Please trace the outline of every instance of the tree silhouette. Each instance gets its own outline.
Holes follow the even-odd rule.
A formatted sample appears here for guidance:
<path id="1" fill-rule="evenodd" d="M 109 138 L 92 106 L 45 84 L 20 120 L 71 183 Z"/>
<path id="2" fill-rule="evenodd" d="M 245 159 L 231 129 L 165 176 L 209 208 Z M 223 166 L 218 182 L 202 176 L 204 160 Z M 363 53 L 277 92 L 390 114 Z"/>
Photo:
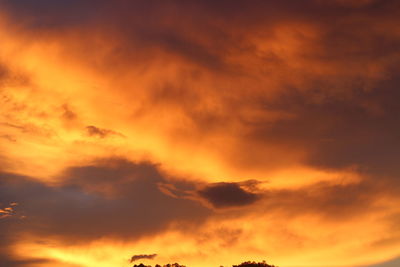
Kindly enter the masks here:
<path id="1" fill-rule="evenodd" d="M 253 261 L 254 262 L 248 261 L 246 262 L 244 262 L 239 265 L 234 265 L 231 267 L 278 267 L 276 266 L 267 264 L 265 261 L 257 263 Z"/>
<path id="2" fill-rule="evenodd" d="M 162 266 L 158 264 L 155 265 L 155 267 L 186 267 L 186 266 L 178 264 L 179 263 L 175 263 L 171 264 L 167 264 Z M 136 264 L 131 267 L 153 267 L 150 265 L 145 265 L 142 263 L 138 264 Z"/>
<path id="3" fill-rule="evenodd" d="M 267 264 L 265 261 L 261 262 L 247 261 L 238 265 L 234 265 L 231 267 L 278 267 L 276 266 Z M 153 267 L 187 267 L 185 265 L 181 265 L 177 263 L 172 263 L 174 264 L 170 264 L 162 265 L 157 264 Z M 152 267 L 151 265 L 145 265 L 142 263 L 138 264 L 136 264 L 131 267 Z M 223 267 L 222 265 L 221 267 Z"/>

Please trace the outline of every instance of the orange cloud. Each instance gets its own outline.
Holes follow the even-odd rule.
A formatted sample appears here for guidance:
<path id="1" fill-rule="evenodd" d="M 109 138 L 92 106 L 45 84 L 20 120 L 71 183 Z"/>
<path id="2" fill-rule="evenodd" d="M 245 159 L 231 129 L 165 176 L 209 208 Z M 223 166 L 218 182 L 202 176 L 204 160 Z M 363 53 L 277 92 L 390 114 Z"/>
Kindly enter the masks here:
<path id="1" fill-rule="evenodd" d="M 1 230 L 14 230 L 19 240 L 7 235 L 1 243 L 0 264 L 51 266 L 56 261 L 67 265 L 90 266 L 125 264 L 132 255 L 158 254 L 157 259 L 163 262 L 181 262 L 190 266 L 216 266 L 263 259 L 280 266 L 355 266 L 383 261 L 396 256 L 399 247 L 398 218 L 398 173 L 399 130 L 398 77 L 400 36 L 397 27 L 400 7 L 397 1 L 284 1 L 191 1 L 183 3 L 158 1 L 117 1 L 111 5 L 106 1 L 74 3 L 24 0 L 20 2 L 3 1 L 0 25 L 0 179 L 1 205 Z M 7 216 L 15 210 L 18 216 Z"/>

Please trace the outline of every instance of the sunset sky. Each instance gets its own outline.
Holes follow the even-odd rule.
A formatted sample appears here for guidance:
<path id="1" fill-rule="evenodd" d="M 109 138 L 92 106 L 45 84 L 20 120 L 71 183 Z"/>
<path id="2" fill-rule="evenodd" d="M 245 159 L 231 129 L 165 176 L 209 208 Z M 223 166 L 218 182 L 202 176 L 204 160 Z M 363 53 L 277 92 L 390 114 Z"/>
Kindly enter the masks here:
<path id="1" fill-rule="evenodd" d="M 207 267 L 230 266 L 249 260 L 266 262 L 283 267 L 400 267 L 400 0 L 0 0 L 0 267 L 128 267 L 141 262 L 151 265 L 178 262 L 189 267 Z"/>

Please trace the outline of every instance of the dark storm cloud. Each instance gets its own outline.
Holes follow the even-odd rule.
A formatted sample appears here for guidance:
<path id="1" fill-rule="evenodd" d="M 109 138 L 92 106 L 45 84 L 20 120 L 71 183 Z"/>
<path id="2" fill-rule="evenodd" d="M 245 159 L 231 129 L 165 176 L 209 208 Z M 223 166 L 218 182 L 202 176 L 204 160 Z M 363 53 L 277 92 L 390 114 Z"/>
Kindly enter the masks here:
<path id="1" fill-rule="evenodd" d="M 43 0 L 36 1 L 32 0 L 23 0 L 19 1 L 7 0 L 1 0 L 0 3 L 3 7 L 7 9 L 9 15 L 20 18 L 19 22 L 27 22 L 32 29 L 56 29 L 61 27 L 81 25 L 83 23 L 87 23 L 95 12 L 99 12 L 98 8 L 105 1 L 98 1 L 94 2 L 86 0 L 81 1 L 77 0 L 67 1 L 63 0 L 59 1 Z"/>
<path id="2" fill-rule="evenodd" d="M 378 83 L 376 90 L 366 91 L 360 89 L 354 90 L 352 94 L 341 99 L 322 95 L 325 94 L 317 89 L 314 93 L 304 93 L 297 91 L 291 91 L 290 95 L 282 98 L 279 102 L 265 104 L 272 107 L 287 111 L 295 115 L 294 117 L 279 121 L 272 125 L 261 122 L 252 124 L 252 132 L 249 137 L 256 138 L 260 141 L 289 144 L 295 147 L 309 150 L 308 163 L 314 166 L 331 169 L 358 166 L 364 172 L 383 176 L 398 175 L 396 159 L 400 156 L 400 126 L 400 106 L 397 100 L 400 96 L 398 88 L 400 81 L 393 72 L 386 81 Z M 313 101 L 312 97 L 320 94 L 322 101 Z"/>
<path id="3" fill-rule="evenodd" d="M 257 51 L 249 39 L 262 33 L 273 39 L 275 34 L 273 28 L 281 23 L 309 23 L 320 30 L 321 36 L 305 47 L 304 56 L 321 61 L 343 64 L 357 61 L 360 65 L 364 60 L 381 59 L 383 55 L 397 51 L 398 40 L 376 25 L 380 18 L 393 19 L 398 15 L 398 1 L 373 1 L 369 4 L 352 6 L 342 4 L 343 1 L 334 1 L 330 4 L 319 0 L 297 1 L 137 1 L 120 0 L 111 2 L 105 1 L 34 1 L 26 0 L 20 1 L 2 0 L 4 7 L 30 30 L 36 30 L 35 24 L 44 25 L 37 30 L 58 30 L 58 27 L 65 27 L 79 31 L 80 28 L 91 27 L 97 32 L 101 32 L 109 38 L 113 36 L 118 44 L 112 51 L 113 64 L 124 61 L 137 62 L 151 59 L 159 49 L 169 55 L 175 55 L 200 66 L 209 71 L 218 71 L 222 73 L 228 70 L 234 75 L 254 76 L 254 73 L 247 73 L 248 65 L 238 62 L 234 64 L 226 62 L 229 56 L 240 54 L 255 55 Z M 93 44 L 88 43 L 87 54 L 93 49 Z M 265 64 L 266 58 L 258 57 L 259 62 Z M 279 59 L 281 55 L 273 55 Z M 362 48 L 357 44 L 363 43 Z M 83 38 L 82 43 L 88 41 Z"/>
<path id="4" fill-rule="evenodd" d="M 253 188 L 258 193 L 251 193 L 241 188 L 239 184 L 233 183 L 221 183 L 209 185 L 202 189 L 197 191 L 197 194 L 211 203 L 214 207 L 219 208 L 223 211 L 223 208 L 253 206 L 246 209 L 240 209 L 238 216 L 245 215 L 249 213 L 270 214 L 279 214 L 290 217 L 303 216 L 306 214 L 311 214 L 330 221 L 343 221 L 375 211 L 382 207 L 377 201 L 383 196 L 394 198 L 398 195 L 399 189 L 390 190 L 387 184 L 380 184 L 371 179 L 352 184 L 334 185 L 326 182 L 322 182 L 295 189 L 284 189 L 262 190 Z M 384 219 L 391 224 L 396 222 L 396 218 L 390 218 Z M 226 212 L 238 213 L 234 209 Z"/>
<path id="5" fill-rule="evenodd" d="M 16 231 L 22 230 L 41 236 L 56 236 L 62 240 L 75 242 L 95 239 L 106 236 L 113 236 L 125 239 L 130 239 L 153 234 L 164 229 L 173 221 L 181 221 L 191 223 L 199 222 L 208 216 L 209 212 L 199 204 L 189 200 L 173 198 L 162 193 L 158 188 L 157 184 L 166 181 L 154 165 L 146 163 L 132 163 L 127 161 L 114 159 L 100 162 L 96 165 L 77 167 L 70 168 L 65 174 L 65 178 L 62 184 L 57 187 L 50 187 L 29 178 L 2 173 L 0 183 L 0 202 L 16 201 L 20 203 L 19 210 L 26 218 L 15 225 Z"/>
<path id="6" fill-rule="evenodd" d="M 259 199 L 258 195 L 247 191 L 241 188 L 239 184 L 235 183 L 218 183 L 216 184 L 209 185 L 202 189 L 197 192 L 199 195 L 211 203 L 214 207 L 219 208 L 223 208 L 249 205 L 255 202 Z"/>
<path id="7" fill-rule="evenodd" d="M 219 69 L 229 67 L 223 61 L 228 54 L 246 51 L 253 54 L 251 44 L 246 43 L 246 32 L 251 35 L 255 28 L 268 33 L 277 23 L 287 21 L 304 21 L 322 25 L 326 33 L 322 41 L 332 45 L 333 50 L 347 45 L 349 40 L 354 42 L 366 37 L 360 33 L 353 38 L 354 27 L 363 26 L 354 22 L 350 28 L 344 28 L 339 22 L 352 17 L 357 10 L 341 5 L 328 5 L 321 1 L 311 0 L 298 2 L 288 1 L 184 1 L 130 1 L 122 0 L 110 2 L 106 1 L 50 1 L 46 0 L 38 1 L 24 0 L 20 1 L 4 0 L 1 3 L 8 11 L 9 15 L 14 16 L 26 26 L 33 30 L 57 30 L 65 27 L 75 29 L 87 26 L 102 30 L 108 34 L 119 36 L 121 43 L 113 53 L 118 57 L 125 57 L 141 49 L 163 48 L 165 52 L 179 55 L 206 68 Z M 385 15 L 391 17 L 396 1 L 377 1 L 372 5 L 364 5 L 358 8 L 370 16 L 380 16 Z M 378 36 L 372 35 L 374 39 L 367 43 L 367 49 L 378 44 L 382 46 L 396 48 L 386 36 Z M 336 23 L 330 26 L 337 18 L 345 18 Z M 331 53 L 320 56 L 336 55 L 341 53 Z"/>

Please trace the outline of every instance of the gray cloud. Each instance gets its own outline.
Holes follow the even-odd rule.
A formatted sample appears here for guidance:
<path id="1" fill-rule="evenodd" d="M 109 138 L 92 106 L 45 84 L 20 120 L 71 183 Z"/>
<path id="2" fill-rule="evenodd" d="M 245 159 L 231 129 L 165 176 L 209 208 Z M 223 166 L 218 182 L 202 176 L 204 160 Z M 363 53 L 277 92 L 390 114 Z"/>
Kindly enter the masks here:
<path id="1" fill-rule="evenodd" d="M 21 230 L 29 232 L 37 236 L 53 236 L 66 242 L 83 242 L 107 236 L 125 239 L 134 239 L 142 236 L 151 235 L 163 230 L 172 222 L 181 222 L 183 228 L 185 223 L 190 224 L 201 223 L 211 212 L 192 200 L 174 198 L 166 195 L 159 190 L 157 183 L 166 182 L 164 177 L 159 172 L 156 166 L 149 163 L 134 163 L 118 159 L 100 161 L 92 165 L 69 168 L 64 174 L 62 182 L 56 187 L 50 187 L 30 178 L 1 172 L 0 181 L 0 202 L 5 203 L 15 201 L 19 203 L 18 212 L 27 217 L 14 226 L 17 232 Z"/>
<path id="2" fill-rule="evenodd" d="M 214 207 L 221 208 L 241 206 L 249 205 L 255 202 L 259 199 L 258 195 L 247 191 L 241 188 L 239 184 L 235 183 L 217 183 L 215 184 L 207 185 L 206 187 L 198 191 L 197 193 L 211 203 Z"/>
<path id="3" fill-rule="evenodd" d="M 353 91 L 350 95 L 339 98 L 327 95 L 321 90 L 317 89 L 313 92 L 303 92 L 299 90 L 292 90 L 274 103 L 270 102 L 263 102 L 266 107 L 291 113 L 295 116 L 271 124 L 261 121 L 251 123 L 248 138 L 255 140 L 261 145 L 270 143 L 290 145 L 294 149 L 307 150 L 309 153 L 305 163 L 319 168 L 338 169 L 354 166 L 358 166 L 362 171 L 372 174 L 389 176 L 398 174 L 395 159 L 399 156 L 400 142 L 397 137 L 400 133 L 399 121 L 400 107 L 396 100 L 400 96 L 396 86 L 400 82 L 393 72 L 386 80 L 376 84 L 379 89 L 368 91 L 361 89 Z M 321 101 L 313 101 L 319 94 Z"/>
<path id="4" fill-rule="evenodd" d="M 153 259 L 158 255 L 156 254 L 141 254 L 139 255 L 133 255 L 130 260 L 131 263 L 137 260 L 142 259 Z"/>

